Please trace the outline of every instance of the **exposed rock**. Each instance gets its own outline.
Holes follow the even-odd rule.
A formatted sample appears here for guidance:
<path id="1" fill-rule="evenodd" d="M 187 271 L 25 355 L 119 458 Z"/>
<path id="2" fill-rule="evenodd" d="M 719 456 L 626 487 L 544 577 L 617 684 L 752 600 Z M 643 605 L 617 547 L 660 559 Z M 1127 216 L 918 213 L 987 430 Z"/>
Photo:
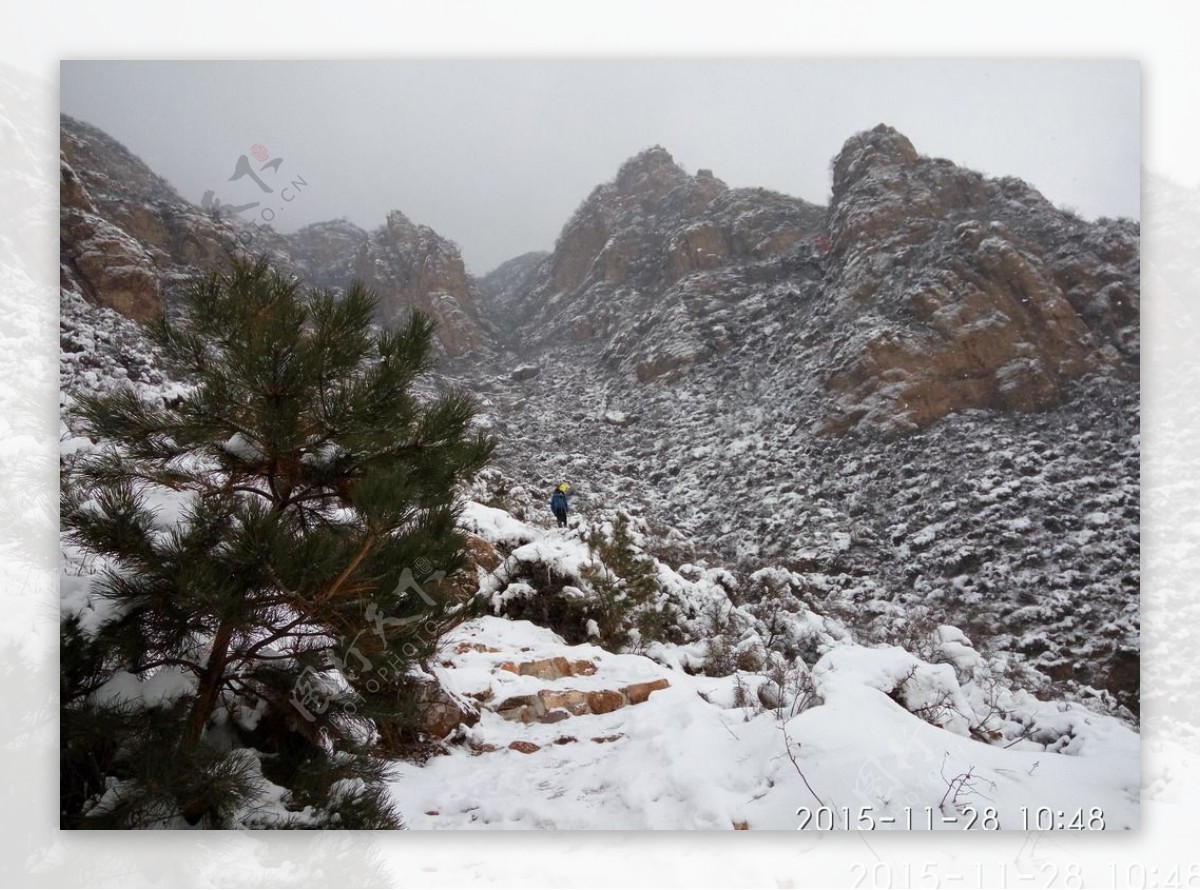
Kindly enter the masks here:
<path id="1" fill-rule="evenodd" d="M 540 746 L 531 742 L 522 740 L 519 740 L 509 743 L 508 748 L 524 754 L 531 754 L 540 750 Z"/>
<path id="2" fill-rule="evenodd" d="M 542 706 L 546 711 L 555 710 L 562 710 L 566 713 L 577 716 L 588 712 L 589 701 L 586 694 L 576 690 L 542 690 L 538 694 Z"/>
<path id="3" fill-rule="evenodd" d="M 518 673 L 523 676 L 531 676 L 544 680 L 554 680 L 571 675 L 571 663 L 566 659 L 561 656 L 543 659 L 523 663 L 518 666 Z"/>
<path id="4" fill-rule="evenodd" d="M 539 365 L 522 365 L 512 370 L 510 375 L 511 379 L 518 382 L 531 379 L 537 376 L 540 371 Z"/>
<path id="5" fill-rule="evenodd" d="M 370 233 L 343 219 L 313 224 L 287 236 L 218 206 L 207 211 L 181 198 L 172 187 L 123 146 L 98 129 L 64 115 L 61 119 L 63 172 L 61 184 L 64 280 L 69 284 L 78 278 L 85 297 L 135 318 L 145 318 L 173 298 L 172 285 L 199 270 L 223 268 L 233 256 L 266 255 L 277 268 L 319 288 L 344 289 L 355 279 L 363 281 L 379 297 L 381 320 L 387 326 L 403 323 L 413 309 L 424 311 L 438 323 L 436 335 L 445 353 L 453 357 L 486 347 L 489 337 L 477 311 L 477 285 L 467 274 L 457 247 L 427 226 L 415 225 L 397 210 L 389 214 L 385 225 Z"/>
<path id="6" fill-rule="evenodd" d="M 234 227 L 180 198 L 176 191 L 124 147 L 98 129 L 65 115 L 61 116 L 60 203 L 60 257 L 63 287 L 79 292 L 90 301 L 142 322 L 160 312 L 171 296 L 174 283 L 198 269 L 215 268 L 242 254 Z"/>
<path id="7" fill-rule="evenodd" d="M 670 687 L 669 681 L 665 678 L 660 678 L 652 681 L 632 684 L 623 688 L 622 692 L 628 700 L 629 704 L 634 705 L 642 703 L 648 700 L 652 692 Z"/>
<path id="8" fill-rule="evenodd" d="M 507 261 L 477 280 L 478 287 L 488 307 L 489 314 L 499 317 L 505 316 L 514 302 L 522 298 L 528 291 L 539 267 L 550 254 L 544 251 L 537 251 L 527 253 Z"/>
<path id="9" fill-rule="evenodd" d="M 81 285 L 83 294 L 98 305 L 113 309 L 132 319 L 143 321 L 161 312 L 163 305 L 154 258 L 133 237 L 95 213 L 85 210 L 91 203 L 81 185 L 64 162 L 61 175 L 62 189 L 68 195 L 62 206 L 60 226 L 62 264 L 70 272 L 64 272 L 64 279 L 73 271 Z"/>
<path id="10" fill-rule="evenodd" d="M 297 272 L 313 286 L 324 288 L 345 288 L 353 279 L 364 258 L 370 237 L 365 230 L 345 219 L 310 224 L 283 238 L 283 248 L 295 265 Z"/>
<path id="11" fill-rule="evenodd" d="M 518 721 L 524 723 L 530 723 L 535 721 L 545 714 L 545 708 L 539 696 L 535 694 L 514 696 L 504 700 L 495 708 L 495 712 L 504 719 Z"/>
<path id="12" fill-rule="evenodd" d="M 834 321 L 842 330 L 831 341 L 827 387 L 836 397 L 836 412 L 821 429 L 837 433 L 858 425 L 893 433 L 913 430 L 953 412 L 974 408 L 1029 411 L 1048 408 L 1062 400 L 1065 381 L 1093 372 L 1133 374 L 1126 361 L 1136 353 L 1136 338 L 1122 333 L 1136 300 L 1136 233 L 1110 226 L 1099 237 L 1094 227 L 1057 210 L 1027 186 L 1014 180 L 991 181 L 944 160 L 920 158 L 907 138 L 883 125 L 849 139 L 834 163 L 834 200 L 828 213 L 838 267 L 833 289 Z M 1082 270 L 1105 268 L 1104 295 Z M 1063 283 L 1074 290 L 1073 301 L 1063 292 Z"/>
<path id="13" fill-rule="evenodd" d="M 665 149 L 655 146 L 626 161 L 612 181 L 596 188 L 564 227 L 553 252 L 532 269 L 523 264 L 520 289 L 509 286 L 488 309 L 496 325 L 522 347 L 561 340 L 582 341 L 604 340 L 620 333 L 637 340 L 637 349 L 621 344 L 622 363 L 629 371 L 647 358 L 634 354 L 655 342 L 640 325 L 628 325 L 641 314 L 662 306 L 664 298 L 687 307 L 687 312 L 702 307 L 684 304 L 682 294 L 669 294 L 673 285 L 705 271 L 772 260 L 785 254 L 823 227 L 823 210 L 800 200 L 759 189 L 731 189 L 706 170 L 692 177 L 679 167 Z"/>
<path id="14" fill-rule="evenodd" d="M 464 654 L 468 652 L 489 653 L 494 653 L 500 651 L 495 648 L 479 643 L 462 642 L 455 646 L 454 650 L 454 654 Z M 486 544 L 487 542 L 482 539 L 476 538 L 476 540 L 482 541 Z"/>
<path id="15" fill-rule="evenodd" d="M 471 563 L 487 572 L 493 572 L 503 563 L 504 559 L 492 544 L 477 535 L 471 534 L 466 534 L 465 539 L 468 556 Z"/>
<path id="16" fill-rule="evenodd" d="M 453 358 L 483 346 L 486 338 L 478 317 L 476 286 L 468 277 L 458 247 L 427 226 L 415 224 L 399 211 L 388 213 L 386 224 L 370 234 L 356 261 L 352 276 L 371 288 L 379 297 L 382 320 L 387 324 L 400 324 L 414 308 L 426 312 L 438 322 L 437 335 L 447 354 Z"/>
<path id="17" fill-rule="evenodd" d="M 637 418 L 627 413 L 619 411 L 606 411 L 602 418 L 604 422 L 617 427 L 625 427 L 631 425 Z"/>
<path id="18" fill-rule="evenodd" d="M 480 719 L 478 708 L 466 699 L 444 688 L 431 677 L 422 681 L 416 698 L 419 715 L 418 727 L 422 732 L 439 739 L 444 738 L 460 726 L 473 727 Z"/>
<path id="19" fill-rule="evenodd" d="M 570 716 L 608 713 L 631 704 L 639 704 L 647 701 L 652 692 L 669 687 L 669 683 L 664 677 L 653 681 L 632 684 L 620 691 L 608 690 L 596 690 L 586 691 L 576 690 L 542 689 L 535 693 L 511 696 L 495 707 L 495 712 L 505 719 L 524 723 L 541 722 L 547 723 L 556 722 Z"/>
<path id="20" fill-rule="evenodd" d="M 849 187 L 863 180 L 871 171 L 880 167 L 888 168 L 913 164 L 919 160 L 919 155 L 909 139 L 890 126 L 881 123 L 871 130 L 851 135 L 833 162 L 833 190 L 835 201 Z"/>
<path id="21" fill-rule="evenodd" d="M 611 712 L 627 705 L 628 701 L 622 693 L 609 690 L 587 692 L 587 702 L 589 711 L 594 714 L 602 714 Z"/>
<path id="22" fill-rule="evenodd" d="M 502 662 L 497 669 L 525 676 L 530 676 L 545 680 L 554 680 L 575 675 L 591 675 L 597 671 L 594 663 L 586 659 L 572 661 L 560 656 L 534 660 L 518 664 L 511 662 Z"/>
<path id="23" fill-rule="evenodd" d="M 64 210 L 74 210 L 89 214 L 95 214 L 96 210 L 90 199 L 82 182 L 75 172 L 66 161 L 65 157 L 60 156 L 60 207 Z"/>
<path id="24" fill-rule="evenodd" d="M 244 254 L 234 225 L 182 199 L 175 190 L 126 148 L 101 130 L 62 114 L 60 135 L 63 163 L 79 180 L 63 187 L 70 192 L 85 191 L 92 211 L 138 244 L 140 250 L 152 259 L 154 271 L 163 282 L 176 279 L 195 269 L 223 267 L 231 257 Z M 69 231 L 63 245 L 65 255 L 79 252 Z M 63 205 L 64 223 L 69 209 L 83 209 L 74 197 Z"/>

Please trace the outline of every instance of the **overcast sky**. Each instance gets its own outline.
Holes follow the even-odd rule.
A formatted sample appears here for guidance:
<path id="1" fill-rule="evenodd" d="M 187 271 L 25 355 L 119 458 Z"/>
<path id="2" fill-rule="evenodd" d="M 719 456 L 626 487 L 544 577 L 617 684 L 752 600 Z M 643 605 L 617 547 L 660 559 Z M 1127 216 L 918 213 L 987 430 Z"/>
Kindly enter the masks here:
<path id="1" fill-rule="evenodd" d="M 395 208 L 460 244 L 469 271 L 482 275 L 504 260 L 530 250 L 550 249 L 563 223 L 596 184 L 611 179 L 622 161 L 649 145 L 662 144 L 689 173 L 707 167 L 731 186 L 761 186 L 826 204 L 830 190 L 829 163 L 849 135 L 884 121 L 907 135 L 922 154 L 944 157 L 990 175 L 1015 175 L 1086 216 L 1139 216 L 1140 162 L 1139 66 L 1134 61 L 713 60 L 646 61 L 172 62 L 63 62 L 61 72 L 61 111 L 104 128 L 173 184 L 186 199 L 199 203 L 207 190 L 229 205 L 261 202 L 242 217 L 275 211 L 274 225 L 287 232 L 307 223 L 344 216 L 367 229 L 378 227 Z M 257 176 L 275 191 L 266 195 L 247 175 L 230 182 L 240 155 L 250 156 Z M 263 171 L 250 150 L 257 144 L 281 164 Z M 299 178 L 307 182 L 282 203 L 280 184 Z"/>

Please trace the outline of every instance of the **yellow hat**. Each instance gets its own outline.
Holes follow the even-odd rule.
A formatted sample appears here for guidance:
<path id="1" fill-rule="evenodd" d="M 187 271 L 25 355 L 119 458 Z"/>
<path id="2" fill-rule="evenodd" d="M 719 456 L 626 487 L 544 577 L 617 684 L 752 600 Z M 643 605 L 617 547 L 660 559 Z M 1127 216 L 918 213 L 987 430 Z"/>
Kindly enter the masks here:
<path id="1" fill-rule="evenodd" d="M 570 486 L 567 482 L 563 482 L 558 486 L 558 490 L 564 492 L 570 490 Z"/>

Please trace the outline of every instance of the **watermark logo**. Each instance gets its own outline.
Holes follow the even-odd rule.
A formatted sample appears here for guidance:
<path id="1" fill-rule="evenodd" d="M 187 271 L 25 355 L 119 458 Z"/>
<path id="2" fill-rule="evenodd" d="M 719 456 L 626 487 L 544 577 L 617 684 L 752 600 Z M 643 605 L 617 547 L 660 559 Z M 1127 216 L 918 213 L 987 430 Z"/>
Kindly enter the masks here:
<path id="1" fill-rule="evenodd" d="M 937 753 L 924 742 L 914 729 L 904 741 L 890 739 L 888 755 L 872 757 L 862 763 L 856 776 L 853 791 L 859 803 L 870 806 L 883 802 L 900 807 L 916 807 L 926 804 L 931 797 L 936 801 L 937 785 L 929 778 L 930 766 L 937 761 Z M 917 788 L 912 786 L 913 776 L 926 776 Z"/>
<path id="2" fill-rule="evenodd" d="M 429 562 L 422 557 L 415 561 L 415 568 L 424 578 L 419 582 L 412 568 L 404 567 L 393 593 L 396 598 L 414 596 L 426 605 L 429 609 L 404 617 L 392 617 L 375 602 L 367 602 L 363 616 L 366 624 L 343 649 L 330 655 L 331 664 L 348 682 L 361 684 L 366 691 L 373 694 L 380 690 L 385 682 L 397 679 L 405 669 L 405 665 L 394 651 L 389 648 L 389 632 L 415 625 L 415 639 L 402 644 L 401 652 L 409 660 L 418 656 L 422 647 L 435 640 L 442 627 L 431 617 L 440 603 L 426 591 L 425 586 L 443 581 L 447 574 L 443 571 L 434 571 Z M 300 715 L 308 722 L 314 722 L 318 715 L 324 714 L 338 693 L 337 684 L 308 665 L 294 683 L 290 701 Z M 374 662 L 359 648 L 359 638 L 372 631 L 379 639 L 383 649 Z M 347 703 L 343 709 L 352 714 L 357 710 L 352 703 Z"/>
<path id="3" fill-rule="evenodd" d="M 272 224 L 287 205 L 294 201 L 309 185 L 303 176 L 298 175 L 284 182 L 280 171 L 284 161 L 283 157 L 270 158 L 270 153 L 261 143 L 257 143 L 249 150 L 258 166 L 245 154 L 239 155 L 235 163 L 233 172 L 227 181 L 237 183 L 246 180 L 255 185 L 259 191 L 258 200 L 238 204 L 224 201 L 211 189 L 205 191 L 201 199 L 201 207 L 218 219 L 223 215 L 239 215 L 257 209 L 257 214 L 248 221 L 252 230 L 242 230 L 236 235 L 243 246 L 248 247 L 254 240 L 253 228 L 263 223 Z M 271 196 L 269 201 L 264 203 L 264 196 Z"/>

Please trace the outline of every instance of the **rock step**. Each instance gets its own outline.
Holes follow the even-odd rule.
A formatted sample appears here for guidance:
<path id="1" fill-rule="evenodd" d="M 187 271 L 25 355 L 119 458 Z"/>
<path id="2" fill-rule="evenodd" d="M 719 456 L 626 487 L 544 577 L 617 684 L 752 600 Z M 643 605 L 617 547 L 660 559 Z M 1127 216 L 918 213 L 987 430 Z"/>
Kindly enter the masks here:
<path id="1" fill-rule="evenodd" d="M 572 661 L 560 656 L 516 664 L 512 662 L 504 662 L 499 665 L 499 669 L 523 676 L 530 676 L 544 680 L 554 680 L 570 676 L 592 676 L 598 671 L 595 663 L 586 659 Z"/>
<path id="2" fill-rule="evenodd" d="M 669 687 L 669 681 L 663 677 L 655 680 L 627 685 L 619 690 L 598 690 L 592 691 L 543 689 L 535 693 L 509 697 L 492 709 L 504 719 L 525 723 L 554 723 L 573 716 L 608 713 L 629 705 L 639 704 L 648 700 L 652 692 Z"/>

